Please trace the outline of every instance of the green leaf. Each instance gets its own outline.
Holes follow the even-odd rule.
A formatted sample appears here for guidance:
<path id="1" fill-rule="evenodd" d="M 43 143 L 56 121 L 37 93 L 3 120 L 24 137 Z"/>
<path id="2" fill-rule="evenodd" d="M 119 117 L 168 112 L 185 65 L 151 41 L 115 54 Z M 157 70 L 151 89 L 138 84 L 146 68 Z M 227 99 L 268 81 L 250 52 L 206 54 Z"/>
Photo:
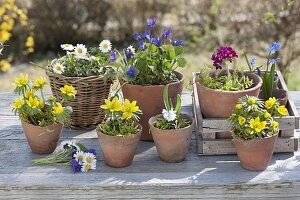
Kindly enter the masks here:
<path id="1" fill-rule="evenodd" d="M 166 110 L 170 110 L 171 109 L 168 96 L 169 96 L 168 93 L 168 85 L 167 85 L 164 87 L 163 96 L 164 103 Z"/>
<path id="2" fill-rule="evenodd" d="M 172 66 L 170 62 L 169 61 L 165 61 L 163 64 L 163 67 L 167 68 L 171 68 Z"/>
<path id="3" fill-rule="evenodd" d="M 177 59 L 177 66 L 181 68 L 185 67 L 185 66 L 187 63 L 186 59 L 182 57 L 181 57 Z"/>
<path id="4" fill-rule="evenodd" d="M 175 53 L 176 57 L 182 54 L 183 54 L 184 48 L 183 50 L 183 46 L 176 46 L 175 49 Z"/>
<path id="5" fill-rule="evenodd" d="M 178 93 L 177 98 L 177 100 L 175 108 L 176 114 L 179 114 L 180 113 L 181 105 L 181 97 Z"/>

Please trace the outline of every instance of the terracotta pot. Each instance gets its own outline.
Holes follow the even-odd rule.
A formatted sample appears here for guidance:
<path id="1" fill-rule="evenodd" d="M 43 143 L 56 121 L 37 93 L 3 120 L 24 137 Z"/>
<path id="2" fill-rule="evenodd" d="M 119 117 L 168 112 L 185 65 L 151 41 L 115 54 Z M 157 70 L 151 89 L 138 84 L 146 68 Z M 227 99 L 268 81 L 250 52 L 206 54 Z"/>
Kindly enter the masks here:
<path id="1" fill-rule="evenodd" d="M 191 140 L 192 132 L 194 125 L 194 120 L 190 116 L 181 114 L 181 116 L 191 121 L 191 125 L 187 127 L 179 129 L 173 130 L 162 130 L 157 128 L 153 126 L 153 124 L 158 118 L 162 117 L 162 115 L 158 115 L 149 119 L 150 130 L 153 136 L 153 137 L 158 154 L 161 160 L 172 163 L 180 162 L 184 160 L 188 152 Z"/>
<path id="2" fill-rule="evenodd" d="M 286 90 L 282 89 L 273 89 L 272 92 L 272 96 L 276 98 L 278 101 L 280 105 L 286 105 L 288 100 L 288 92 Z M 259 98 L 264 99 L 264 96 L 263 91 L 260 91 Z"/>
<path id="3" fill-rule="evenodd" d="M 22 121 L 22 124 L 24 131 L 26 137 L 29 145 L 33 153 L 42 154 L 48 154 L 53 152 L 56 148 L 62 131 L 63 125 L 64 124 L 55 124 L 44 127 L 36 126 Z"/>
<path id="4" fill-rule="evenodd" d="M 149 127 L 148 120 L 153 116 L 160 114 L 164 108 L 163 97 L 163 91 L 165 85 L 156 85 L 148 86 L 134 85 L 126 83 L 122 86 L 122 90 L 124 97 L 132 101 L 136 100 L 138 105 L 143 113 L 141 116 L 139 123 L 142 125 L 143 129 L 142 133 L 141 140 L 148 141 L 152 141 L 153 139 L 151 133 L 149 133 Z M 178 72 L 174 72 L 180 81 L 169 84 L 169 96 L 175 104 L 177 95 L 182 93 L 183 85 L 184 80 L 183 75 Z"/>
<path id="5" fill-rule="evenodd" d="M 269 137 L 261 139 L 245 140 L 241 138 L 234 136 L 233 135 L 233 139 L 239 160 L 242 167 L 248 170 L 256 171 L 260 171 L 266 169 L 272 157 L 273 151 L 274 153 L 275 145 L 277 140 L 278 134 Z"/>
<path id="6" fill-rule="evenodd" d="M 128 136 L 120 137 L 122 136 L 113 136 L 107 135 L 98 130 L 97 129 L 97 133 L 102 151 L 103 156 L 106 164 L 109 166 L 117 168 L 125 167 L 131 165 L 132 162 L 135 154 L 138 147 L 139 139 L 140 141 L 142 127 L 139 124 L 139 129 L 140 129 L 139 133 L 130 135 Z"/>
<path id="7" fill-rule="evenodd" d="M 216 139 L 232 139 L 233 137 L 232 136 L 232 132 L 230 131 L 226 131 L 222 132 L 216 132 Z"/>
<path id="8" fill-rule="evenodd" d="M 202 113 L 205 118 L 226 118 L 230 116 L 239 98 L 246 95 L 250 96 L 254 96 L 258 97 L 260 89 L 262 85 L 262 79 L 257 75 L 253 73 L 248 72 L 244 72 L 245 75 L 249 77 L 249 79 L 253 81 L 253 86 L 249 89 L 238 91 L 224 91 L 213 89 L 208 88 L 202 85 L 197 81 L 196 82 L 197 89 L 200 106 Z M 225 74 L 227 72 L 221 71 Z"/>

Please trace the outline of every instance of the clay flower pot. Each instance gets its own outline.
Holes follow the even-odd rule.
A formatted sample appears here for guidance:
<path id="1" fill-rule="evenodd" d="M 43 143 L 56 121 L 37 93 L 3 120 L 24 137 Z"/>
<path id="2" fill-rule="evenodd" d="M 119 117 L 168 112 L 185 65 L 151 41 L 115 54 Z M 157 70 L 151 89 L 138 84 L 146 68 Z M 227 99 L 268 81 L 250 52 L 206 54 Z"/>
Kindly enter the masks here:
<path id="1" fill-rule="evenodd" d="M 245 140 L 241 138 L 234 136 L 233 135 L 233 140 L 241 166 L 246 169 L 248 170 L 257 171 L 261 171 L 266 169 L 272 157 L 273 151 L 274 153 L 275 146 L 278 136 L 278 134 L 269 137 L 261 139 Z"/>
<path id="2" fill-rule="evenodd" d="M 64 124 L 55 124 L 44 127 L 36 126 L 22 121 L 22 124 L 24 131 L 26 137 L 29 145 L 33 153 L 42 154 L 49 154 L 53 152 L 56 148 L 62 131 L 63 125 Z"/>
<path id="3" fill-rule="evenodd" d="M 140 130 L 137 134 L 133 134 L 128 136 L 120 137 L 122 136 L 113 136 L 107 135 L 98 130 L 97 129 L 97 133 L 102 151 L 103 156 L 106 164 L 109 166 L 117 168 L 125 167 L 131 165 L 132 162 L 135 154 L 138 147 L 139 139 L 140 141 L 142 127 L 139 125 Z"/>
<path id="4" fill-rule="evenodd" d="M 140 119 L 139 123 L 142 125 L 143 129 L 141 139 L 145 141 L 149 140 L 153 140 L 151 133 L 149 133 L 149 127 L 148 120 L 153 116 L 157 115 L 161 113 L 164 107 L 163 96 L 164 85 L 154 85 L 148 86 L 134 85 L 126 83 L 122 87 L 123 96 L 131 101 L 136 100 L 138 105 L 143 112 Z M 172 99 L 173 103 L 176 102 L 177 95 L 182 93 L 184 79 L 182 74 L 178 72 L 174 72 L 179 80 L 178 82 L 170 83 L 169 86 L 169 97 Z"/>
<path id="5" fill-rule="evenodd" d="M 224 91 L 213 89 L 208 88 L 202 85 L 197 81 L 196 83 L 198 95 L 201 111 L 205 118 L 225 118 L 229 117 L 234 109 L 237 102 L 239 98 L 245 96 L 245 95 L 258 97 L 262 83 L 262 79 L 257 75 L 253 73 L 248 72 L 244 72 L 245 75 L 249 77 L 249 79 L 253 81 L 253 87 L 245 90 L 237 91 Z M 223 70 L 221 73 L 227 74 Z M 213 76 L 213 74 L 210 75 Z"/>
<path id="6" fill-rule="evenodd" d="M 162 130 L 157 128 L 153 126 L 153 124 L 157 119 L 162 117 L 162 115 L 158 115 L 153 117 L 149 119 L 150 130 L 152 134 L 155 144 L 158 153 L 161 160 L 172 163 L 180 162 L 184 160 L 188 152 L 191 140 L 192 132 L 194 124 L 194 120 L 190 116 L 181 114 L 181 116 L 191 121 L 191 125 L 188 126 L 184 128 L 173 130 Z"/>

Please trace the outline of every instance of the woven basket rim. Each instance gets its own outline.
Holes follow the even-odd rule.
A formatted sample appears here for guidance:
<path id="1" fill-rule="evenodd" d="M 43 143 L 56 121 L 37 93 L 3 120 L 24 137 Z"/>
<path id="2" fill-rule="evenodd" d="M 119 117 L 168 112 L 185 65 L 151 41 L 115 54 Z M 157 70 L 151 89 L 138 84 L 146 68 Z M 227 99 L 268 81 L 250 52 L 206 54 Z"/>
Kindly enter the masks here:
<path id="1" fill-rule="evenodd" d="M 57 74 L 46 70 L 46 73 L 49 77 L 50 75 L 53 76 L 61 77 L 65 78 L 80 79 L 95 78 L 103 78 L 103 75 L 96 76 L 96 75 L 82 77 L 74 76 L 66 76 L 61 74 Z"/>

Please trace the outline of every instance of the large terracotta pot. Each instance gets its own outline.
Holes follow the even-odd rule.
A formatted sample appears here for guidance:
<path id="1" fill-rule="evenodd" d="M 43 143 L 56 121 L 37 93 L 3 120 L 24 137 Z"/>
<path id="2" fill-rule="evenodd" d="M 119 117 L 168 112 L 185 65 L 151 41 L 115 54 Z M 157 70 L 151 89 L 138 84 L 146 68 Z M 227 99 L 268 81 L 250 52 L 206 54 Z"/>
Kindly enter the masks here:
<path id="1" fill-rule="evenodd" d="M 142 133 L 141 140 L 153 140 L 151 133 L 149 133 L 149 127 L 148 120 L 153 116 L 160 114 L 164 108 L 163 95 L 164 85 L 156 85 L 148 86 L 134 85 L 126 83 L 122 85 L 122 90 L 124 97 L 132 101 L 136 100 L 138 105 L 143 113 L 139 122 L 142 125 L 143 129 Z M 169 92 L 169 96 L 175 104 L 177 95 L 182 93 L 183 87 L 183 75 L 178 72 L 174 72 L 179 80 L 178 82 L 170 83 L 168 88 Z"/>
<path id="2" fill-rule="evenodd" d="M 261 139 L 245 140 L 241 138 L 234 136 L 233 135 L 233 139 L 239 160 L 242 167 L 248 170 L 256 171 L 260 171 L 266 169 L 272 157 L 273 151 L 274 153 L 275 146 L 278 136 L 278 134 L 269 137 Z"/>
<path id="3" fill-rule="evenodd" d="M 184 160 L 188 152 L 191 140 L 192 132 L 194 125 L 194 120 L 190 116 L 186 115 L 181 116 L 189 120 L 190 120 L 191 124 L 190 126 L 184 128 L 173 130 L 162 130 L 157 128 L 153 126 L 153 124 L 157 119 L 162 117 L 162 115 L 158 115 L 149 119 L 150 130 L 152 134 L 155 144 L 158 153 L 161 160 L 172 163 L 180 162 Z"/>
<path id="4" fill-rule="evenodd" d="M 107 135 L 98 130 L 97 129 L 97 133 L 104 158 L 106 164 L 109 166 L 117 168 L 125 167 L 131 165 L 132 162 L 135 154 L 138 147 L 139 139 L 140 141 L 142 127 L 139 124 L 139 129 L 140 129 L 139 133 L 127 136 L 121 137 L 123 136 L 113 136 Z"/>
<path id="5" fill-rule="evenodd" d="M 36 126 L 22 121 L 22 124 L 24 131 L 26 137 L 29 145 L 33 153 L 42 154 L 48 154 L 53 152 L 56 148 L 62 131 L 63 125 L 64 124 L 55 124 L 44 127 Z"/>
<path id="6" fill-rule="evenodd" d="M 197 89 L 200 106 L 202 113 L 205 118 L 225 118 L 229 117 L 232 113 L 239 98 L 245 96 L 245 95 L 258 97 L 260 89 L 262 85 L 262 79 L 257 75 L 253 73 L 248 72 L 244 72 L 245 75 L 249 77 L 249 79 L 253 81 L 253 87 L 245 90 L 237 91 L 224 91 L 213 89 L 208 88 L 202 85 L 197 81 L 196 82 Z M 221 73 L 227 73 L 222 71 Z M 213 74 L 210 75 L 213 76 Z"/>

